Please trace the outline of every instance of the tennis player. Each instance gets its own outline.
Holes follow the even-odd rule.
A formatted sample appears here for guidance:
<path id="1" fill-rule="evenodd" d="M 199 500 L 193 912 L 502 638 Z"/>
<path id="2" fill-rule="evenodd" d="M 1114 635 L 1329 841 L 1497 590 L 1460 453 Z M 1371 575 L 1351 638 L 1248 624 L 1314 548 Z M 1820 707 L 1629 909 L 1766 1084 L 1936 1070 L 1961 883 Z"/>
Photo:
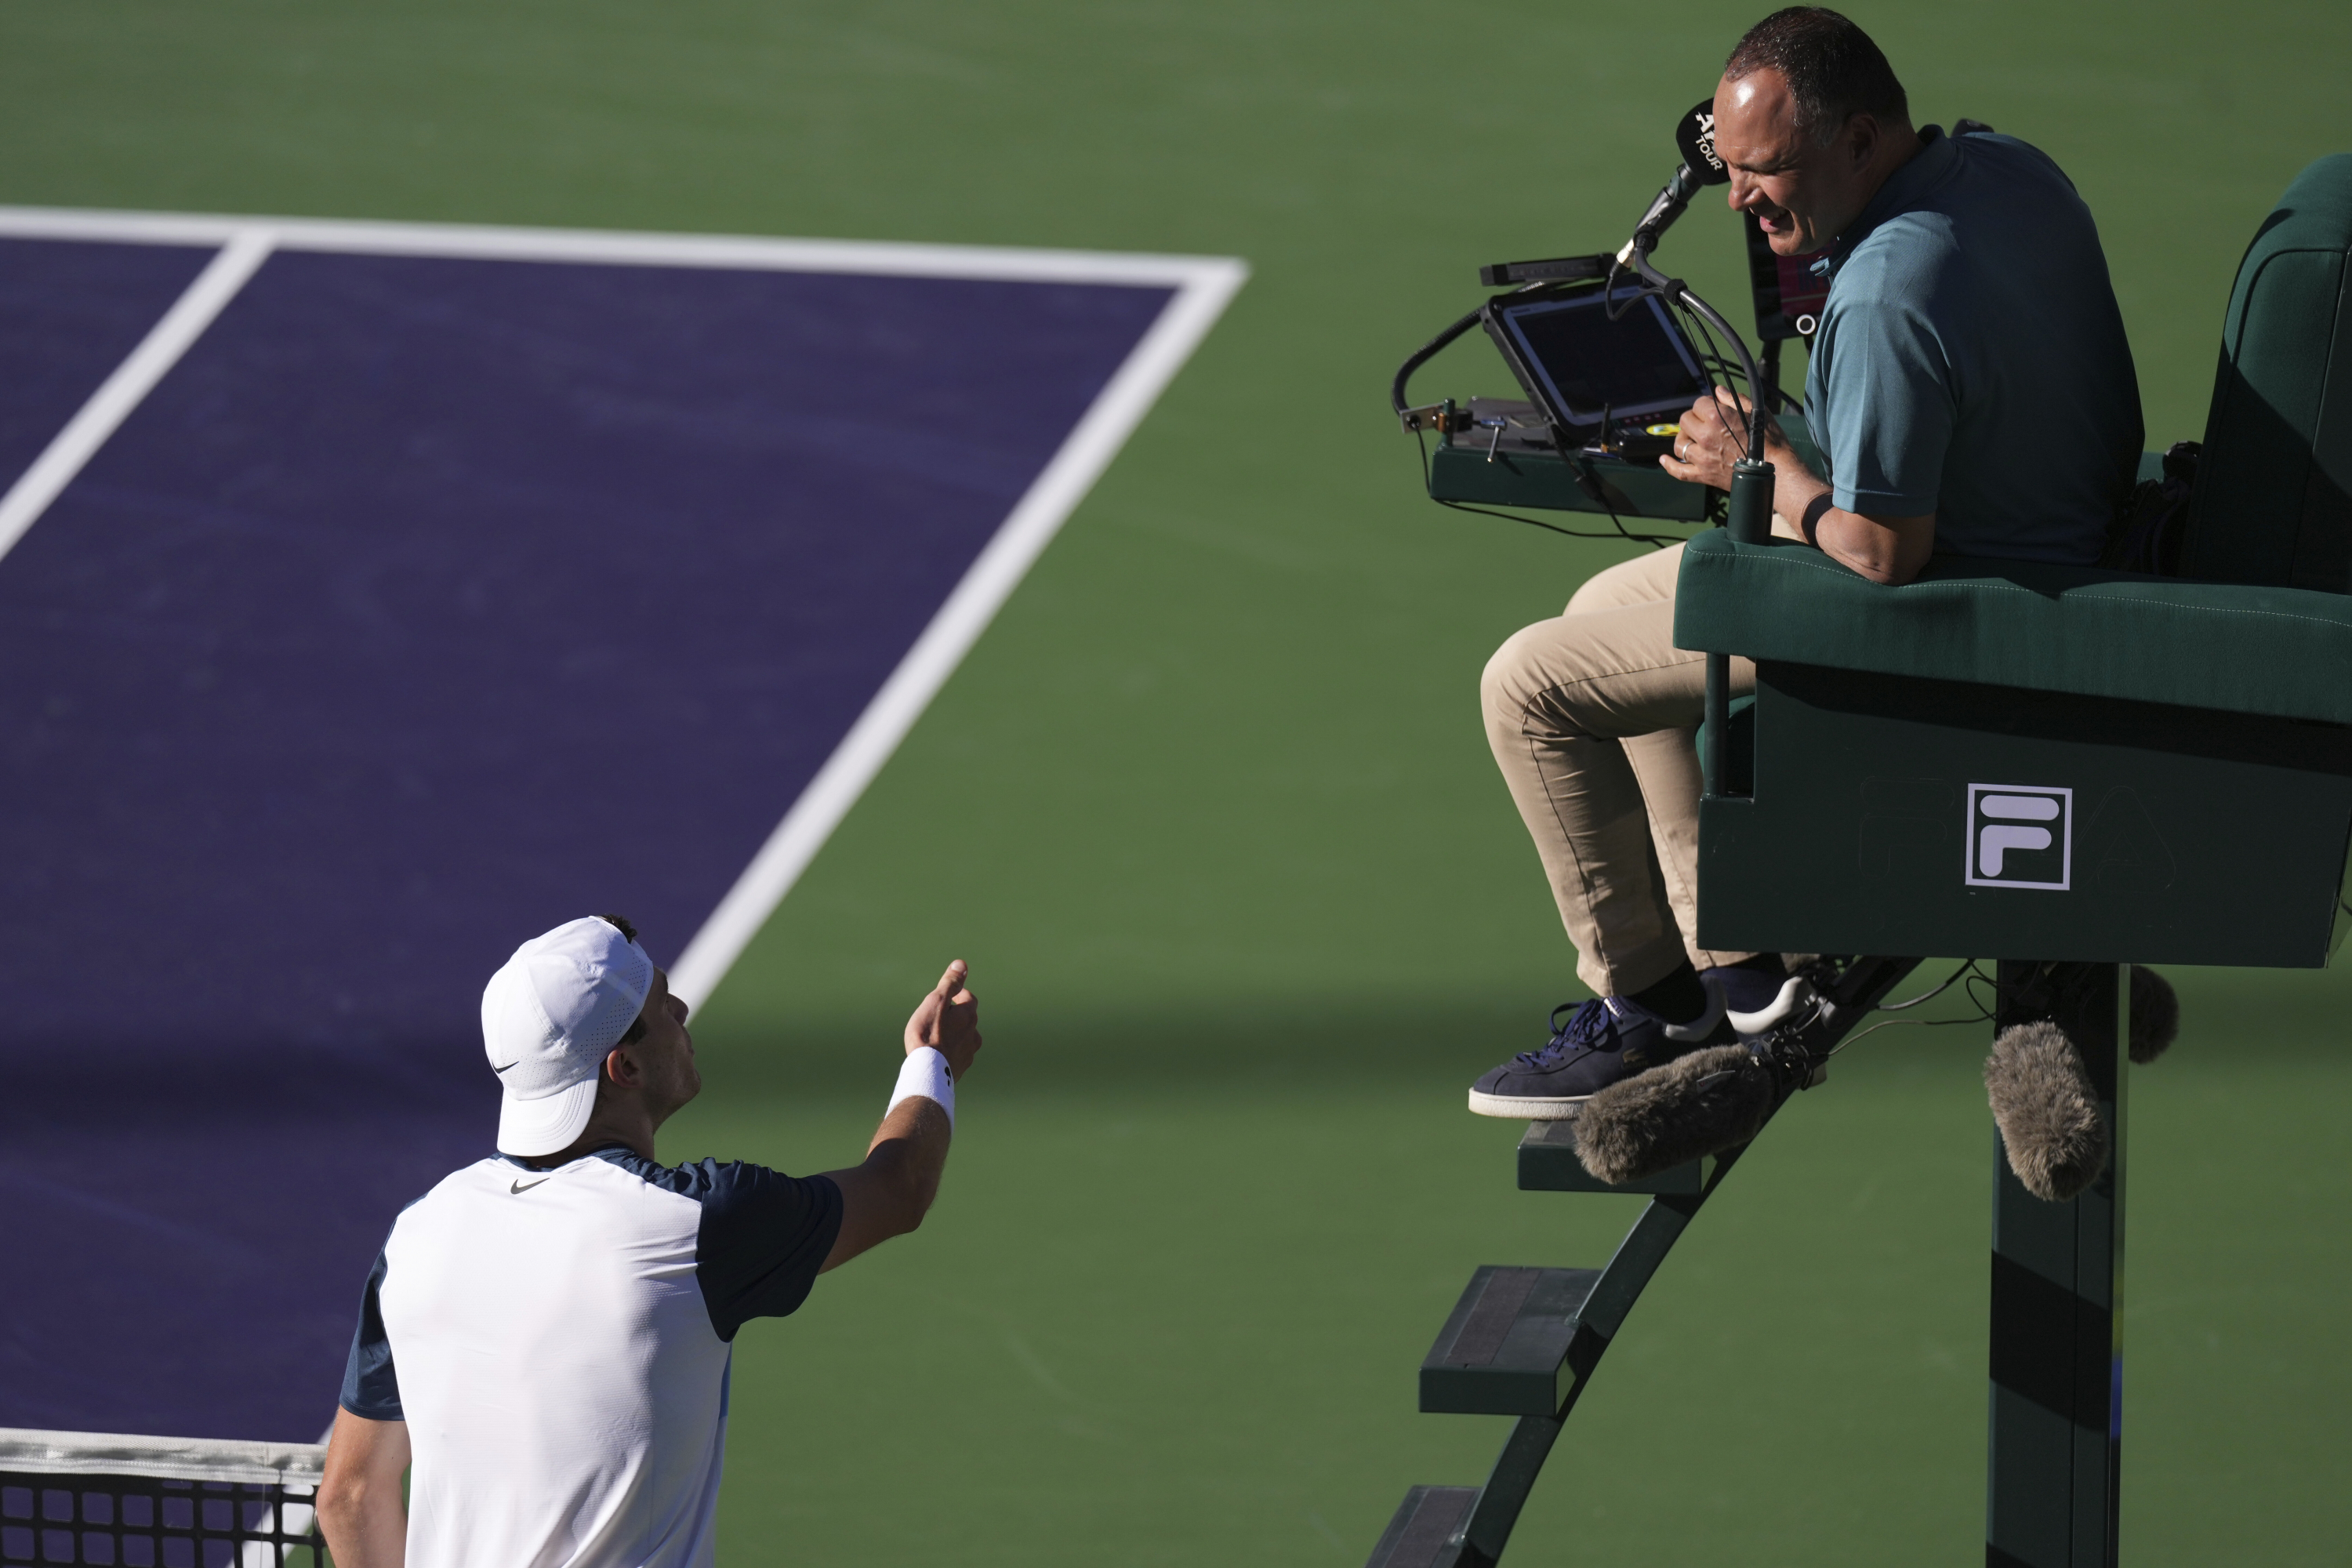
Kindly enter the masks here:
<path id="1" fill-rule="evenodd" d="M 919 1225 L 937 1192 L 951 1137 L 956 1086 L 982 1044 L 964 963 L 954 962 L 908 1019 L 900 1079 L 861 1165 L 801 1179 L 744 1163 L 663 1166 L 655 1160 L 655 1131 L 700 1090 L 687 1012 L 624 919 L 577 919 L 526 943 L 490 978 L 481 1006 L 487 1054 L 503 1091 L 497 1154 L 451 1174 L 401 1214 L 368 1279 L 319 1494 L 317 1514 L 338 1568 L 690 1568 L 712 1563 L 732 1341 L 746 1320 L 796 1310 L 819 1274 Z"/>

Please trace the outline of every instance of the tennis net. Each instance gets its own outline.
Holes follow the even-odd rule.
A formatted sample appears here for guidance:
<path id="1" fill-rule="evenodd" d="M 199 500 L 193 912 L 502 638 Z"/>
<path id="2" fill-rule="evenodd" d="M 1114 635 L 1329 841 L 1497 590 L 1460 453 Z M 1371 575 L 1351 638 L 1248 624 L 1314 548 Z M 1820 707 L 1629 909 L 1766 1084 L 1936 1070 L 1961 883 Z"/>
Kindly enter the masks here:
<path id="1" fill-rule="evenodd" d="M 110 1568 L 323 1568 L 326 1559 L 316 1531 L 312 1504 L 323 1466 L 324 1445 L 189 1439 L 0 1428 L 0 1568 L 37 1564 L 100 1564 Z"/>

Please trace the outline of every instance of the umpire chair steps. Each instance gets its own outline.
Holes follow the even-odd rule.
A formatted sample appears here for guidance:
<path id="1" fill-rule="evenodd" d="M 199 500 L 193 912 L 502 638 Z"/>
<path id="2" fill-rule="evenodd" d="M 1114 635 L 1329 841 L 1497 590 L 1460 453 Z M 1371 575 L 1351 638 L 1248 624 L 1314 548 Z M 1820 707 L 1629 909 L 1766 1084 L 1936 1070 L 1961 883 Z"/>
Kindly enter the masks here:
<path id="1" fill-rule="evenodd" d="M 1412 1487 L 1373 1550 L 1367 1568 L 1488 1568 L 1498 1562 L 1534 1482 L 1583 1389 L 1639 1297 L 1682 1233 L 1748 1147 L 1742 1145 L 1617 1187 L 1592 1179 L 1576 1158 L 1572 1121 L 1531 1122 L 1517 1150 L 1520 1189 L 1645 1194 L 1652 1198 L 1603 1269 L 1481 1266 L 1450 1314 L 1420 1370 L 1420 1409 L 1425 1413 L 1508 1415 L 1518 1418 L 1484 1487 Z M 1823 1051 L 1876 1005 L 1918 961 L 1864 957 L 1844 964 L 1829 992 L 1835 1032 L 1814 1042 Z"/>

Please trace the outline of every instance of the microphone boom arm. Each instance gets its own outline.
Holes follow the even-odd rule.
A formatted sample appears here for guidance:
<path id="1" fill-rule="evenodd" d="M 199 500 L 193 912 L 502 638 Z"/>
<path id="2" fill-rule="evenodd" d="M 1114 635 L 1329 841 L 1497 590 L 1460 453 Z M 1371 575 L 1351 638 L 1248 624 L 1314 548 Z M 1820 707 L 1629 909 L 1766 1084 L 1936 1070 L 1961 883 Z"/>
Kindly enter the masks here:
<path id="1" fill-rule="evenodd" d="M 1637 224 L 1633 239 L 1617 254 L 1620 265 L 1631 265 L 1637 255 L 1647 255 L 1665 231 L 1681 216 L 1702 185 L 1686 161 L 1678 166 L 1672 179 L 1660 192 Z"/>
<path id="2" fill-rule="evenodd" d="M 1743 338 L 1724 316 L 1680 279 L 1666 277 L 1651 262 L 1650 252 L 1664 225 L 1651 229 L 1652 216 L 1658 212 L 1674 187 L 1670 184 L 1620 256 L 1641 278 L 1696 314 L 1728 340 L 1738 358 L 1749 392 L 1748 458 L 1760 462 L 1769 417 L 1761 390 L 1760 369 Z M 1679 179 L 1687 170 L 1678 171 Z"/>
<path id="3" fill-rule="evenodd" d="M 1726 318 L 1679 279 L 1667 278 L 1649 259 L 1660 234 L 1687 205 L 1687 196 L 1675 200 L 1678 187 L 1696 186 L 1696 180 L 1687 159 L 1633 233 L 1622 255 L 1638 276 L 1658 291 L 1688 309 L 1728 339 L 1738 355 L 1748 389 L 1748 440 L 1744 456 L 1734 464 L 1727 521 L 1730 536 L 1736 543 L 1762 544 L 1770 537 L 1775 476 L 1772 465 L 1763 457 L 1769 417 L 1759 366 L 1743 338 Z M 1713 739 L 1702 756 L 1703 789 L 1708 796 L 1722 796 L 1729 792 L 1730 670 L 1728 655 L 1709 652 L 1706 657 L 1703 710 L 1706 730 Z"/>

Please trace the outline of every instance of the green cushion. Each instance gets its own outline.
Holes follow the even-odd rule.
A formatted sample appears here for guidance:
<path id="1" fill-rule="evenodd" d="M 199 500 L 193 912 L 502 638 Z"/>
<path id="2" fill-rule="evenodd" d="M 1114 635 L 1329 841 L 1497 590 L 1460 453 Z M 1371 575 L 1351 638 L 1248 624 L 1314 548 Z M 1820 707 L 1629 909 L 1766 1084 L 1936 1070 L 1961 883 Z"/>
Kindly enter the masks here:
<path id="1" fill-rule="evenodd" d="M 2220 364 L 2180 567 L 2184 576 L 2352 593 L 2352 153 L 2320 158 L 2296 177 L 2258 232 L 2238 271 L 2225 319 Z"/>
<path id="2" fill-rule="evenodd" d="M 2086 568 L 1938 555 L 1919 580 L 1895 588 L 1874 584 L 1811 548 L 1790 542 L 1740 546 L 1717 530 L 1694 538 L 1685 549 L 1676 602 L 1675 642 L 1684 648 L 1884 673 L 2352 724 L 2352 595 L 2306 590 L 2189 582 Z"/>

